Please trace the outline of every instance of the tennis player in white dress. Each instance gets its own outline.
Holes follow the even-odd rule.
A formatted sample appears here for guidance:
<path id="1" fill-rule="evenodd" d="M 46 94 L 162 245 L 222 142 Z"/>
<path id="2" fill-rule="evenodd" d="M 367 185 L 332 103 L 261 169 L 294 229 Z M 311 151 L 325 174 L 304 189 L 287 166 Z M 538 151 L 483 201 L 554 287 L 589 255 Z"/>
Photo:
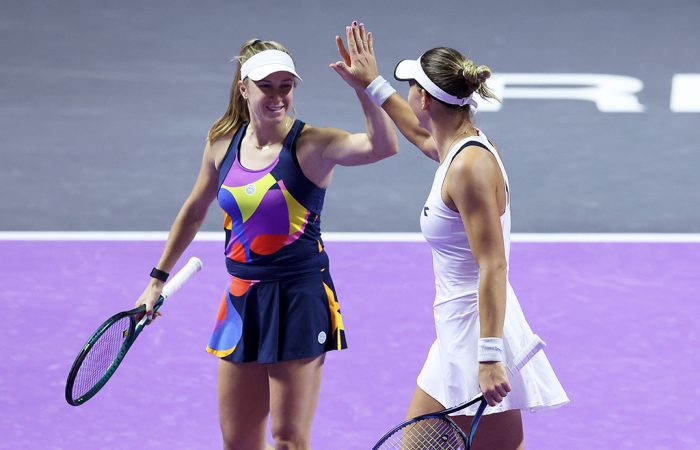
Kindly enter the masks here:
<path id="1" fill-rule="evenodd" d="M 429 196 L 421 213 L 421 231 L 432 248 L 436 288 L 434 315 L 437 338 L 433 344 L 417 380 L 417 386 L 407 412 L 407 418 L 441 410 L 465 402 L 482 392 L 489 405 L 481 420 L 473 449 L 517 450 L 525 448 L 520 411 L 559 407 L 569 401 L 544 352 L 540 352 L 516 374 L 507 375 L 505 367 L 534 337 L 507 276 L 510 245 L 510 188 L 507 175 L 496 147 L 472 122 L 477 106 L 474 96 L 497 99 L 486 83 L 492 72 L 487 66 L 479 66 L 455 49 L 444 47 L 431 49 L 415 60 L 403 60 L 395 67 L 395 79 L 409 82 L 408 98 L 404 100 L 378 72 L 371 33 L 366 33 L 364 25 L 354 22 L 346 30 L 347 50 L 339 36 L 336 40 L 342 59 L 330 66 L 351 86 L 368 94 L 371 99 L 386 111 L 404 136 L 427 156 L 439 163 Z M 466 431 L 477 409 L 475 405 L 457 412 L 453 420 Z"/>

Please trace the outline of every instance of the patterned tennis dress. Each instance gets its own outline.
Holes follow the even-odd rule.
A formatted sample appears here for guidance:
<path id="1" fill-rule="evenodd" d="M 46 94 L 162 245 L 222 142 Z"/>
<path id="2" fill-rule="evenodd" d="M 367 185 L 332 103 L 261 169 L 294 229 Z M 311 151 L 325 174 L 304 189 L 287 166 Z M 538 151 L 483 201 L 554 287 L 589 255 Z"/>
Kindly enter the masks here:
<path id="1" fill-rule="evenodd" d="M 347 347 L 339 304 L 329 271 L 329 261 L 321 238 L 320 219 L 325 190 L 317 187 L 303 174 L 296 156 L 296 142 L 304 126 L 303 122 L 296 120 L 285 139 L 279 156 L 269 167 L 259 170 L 250 170 L 241 165 L 239 157 L 240 144 L 248 124 L 243 124 L 235 133 L 219 171 L 218 203 L 224 212 L 226 266 L 231 278 L 223 294 L 207 351 L 228 361 L 269 363 L 317 356 L 329 350 L 340 350 Z"/>

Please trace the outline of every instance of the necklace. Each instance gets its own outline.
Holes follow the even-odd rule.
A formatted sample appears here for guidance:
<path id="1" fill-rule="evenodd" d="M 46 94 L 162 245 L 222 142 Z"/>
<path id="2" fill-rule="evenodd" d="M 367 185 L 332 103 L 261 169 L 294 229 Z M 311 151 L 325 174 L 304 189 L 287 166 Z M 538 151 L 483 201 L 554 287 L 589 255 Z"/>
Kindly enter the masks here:
<path id="1" fill-rule="evenodd" d="M 264 145 L 258 145 L 254 143 L 254 140 L 250 139 L 253 141 L 253 144 L 257 150 L 264 151 L 262 152 L 269 150 L 274 143 L 272 142 L 268 143 Z M 286 137 L 290 123 L 289 121 L 286 121 L 284 128 L 283 133 Z"/>
<path id="2" fill-rule="evenodd" d="M 453 139 L 447 148 L 448 152 L 452 147 L 463 135 L 467 135 L 472 132 L 476 131 L 473 126 L 470 125 L 470 128 L 457 134 Z"/>

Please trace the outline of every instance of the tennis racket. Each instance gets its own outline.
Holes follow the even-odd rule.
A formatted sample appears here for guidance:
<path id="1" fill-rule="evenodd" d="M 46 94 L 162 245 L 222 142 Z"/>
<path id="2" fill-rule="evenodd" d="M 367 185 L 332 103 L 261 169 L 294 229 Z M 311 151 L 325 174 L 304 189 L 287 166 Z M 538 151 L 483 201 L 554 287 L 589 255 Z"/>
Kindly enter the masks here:
<path id="1" fill-rule="evenodd" d="M 130 348 L 143 329 L 150 321 L 146 315 L 138 322 L 136 318 L 146 312 L 146 306 L 142 305 L 131 310 L 118 313 L 106 320 L 92 335 L 76 358 L 69 373 L 65 391 L 65 398 L 70 405 L 78 406 L 84 403 L 94 396 L 107 382 L 114 373 Z M 182 269 L 175 274 L 171 280 L 163 288 L 161 295 L 155 304 L 153 310 L 154 314 L 158 310 L 165 300 L 179 290 L 184 283 L 202 268 L 202 261 L 193 256 Z"/>
<path id="2" fill-rule="evenodd" d="M 382 437 L 374 446 L 372 450 L 421 450 L 425 449 L 458 450 L 469 450 L 481 417 L 487 405 L 483 395 L 479 395 L 469 401 L 461 404 L 438 412 L 422 415 L 408 420 L 396 426 Z M 538 352 L 547 345 L 536 335 L 534 335 L 525 348 L 511 362 L 506 368 L 510 376 L 516 373 Z M 464 433 L 448 415 L 475 404 L 481 402 L 473 419 L 469 436 Z"/>

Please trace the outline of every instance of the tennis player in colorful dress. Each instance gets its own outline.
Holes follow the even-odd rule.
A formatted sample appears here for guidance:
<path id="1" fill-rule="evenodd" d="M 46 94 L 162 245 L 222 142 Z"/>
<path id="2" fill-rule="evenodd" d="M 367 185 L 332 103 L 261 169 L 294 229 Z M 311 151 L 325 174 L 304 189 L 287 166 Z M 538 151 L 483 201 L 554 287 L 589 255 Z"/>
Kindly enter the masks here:
<path id="1" fill-rule="evenodd" d="M 431 49 L 416 60 L 403 60 L 395 68 L 395 78 L 410 82 L 408 101 L 404 100 L 378 73 L 371 34 L 366 34 L 364 26 L 353 23 L 348 47 L 358 49 L 353 57 L 353 73 L 337 65 L 336 70 L 354 89 L 362 89 L 387 112 L 404 136 L 430 158 L 439 163 L 428 198 L 420 214 L 421 231 L 432 249 L 436 291 L 433 310 L 437 337 L 418 376 L 416 388 L 408 409 L 407 419 L 464 403 L 482 392 L 489 405 L 480 423 L 472 449 L 507 450 L 525 448 L 520 410 L 534 410 L 557 407 L 569 401 L 543 351 L 539 353 L 517 373 L 508 378 L 505 365 L 521 353 L 533 336 L 516 296 L 508 280 L 508 263 L 510 247 L 510 188 L 507 175 L 496 147 L 471 121 L 477 106 L 473 93 L 485 98 L 496 98 L 485 83 L 492 73 L 487 66 L 478 66 L 454 49 L 443 47 Z M 453 419 L 467 434 L 478 404 L 455 413 Z M 337 39 L 341 55 L 348 55 L 341 40 Z"/>
<path id="2" fill-rule="evenodd" d="M 152 273 L 152 279 L 136 304 L 145 303 L 150 313 L 167 276 L 201 225 L 211 201 L 216 198 L 224 213 L 225 249 L 226 266 L 231 278 L 223 294 L 207 351 L 219 357 L 218 388 L 220 420 L 225 449 L 265 449 L 267 418 L 271 415 L 271 429 L 276 449 L 309 449 L 310 431 L 319 392 L 325 351 L 346 349 L 345 330 L 325 251 L 320 228 L 324 196 L 336 165 L 352 166 L 372 163 L 398 153 L 397 137 L 391 119 L 360 90 L 357 94 L 366 118 L 366 133 L 353 134 L 337 129 L 312 127 L 290 117 L 295 86 L 301 79 L 287 50 L 276 42 L 253 39 L 242 46 L 227 112 L 211 127 L 197 183 L 175 220 L 160 260 Z"/>

